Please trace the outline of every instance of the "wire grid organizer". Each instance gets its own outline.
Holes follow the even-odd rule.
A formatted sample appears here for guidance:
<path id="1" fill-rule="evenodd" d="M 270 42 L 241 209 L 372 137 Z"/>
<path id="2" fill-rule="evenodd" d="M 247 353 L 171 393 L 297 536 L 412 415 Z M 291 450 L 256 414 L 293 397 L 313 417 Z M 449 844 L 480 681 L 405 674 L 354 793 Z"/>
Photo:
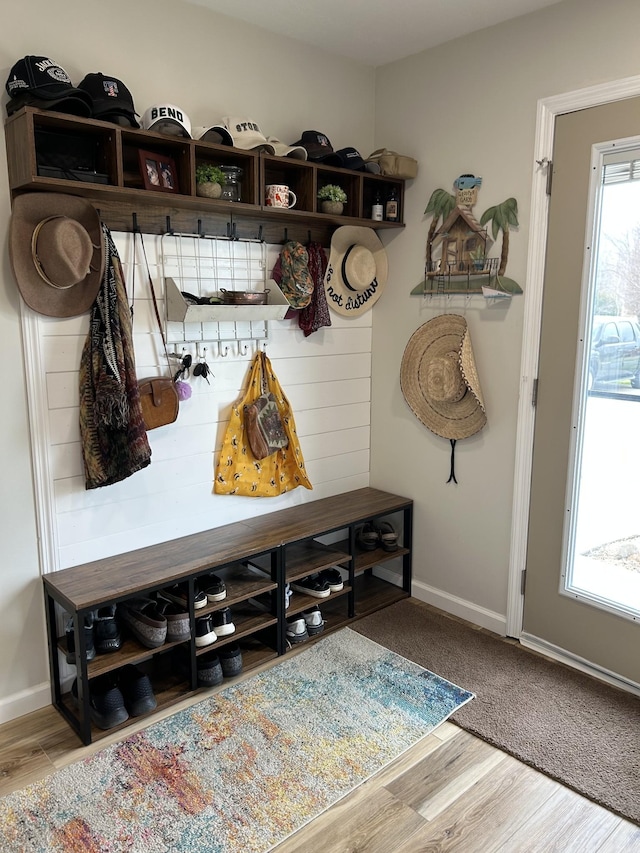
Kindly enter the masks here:
<path id="1" fill-rule="evenodd" d="M 217 355 L 226 356 L 232 343 L 237 345 L 238 355 L 246 354 L 250 343 L 268 340 L 267 311 L 257 311 L 261 306 L 245 306 L 253 311 L 234 311 L 235 306 L 222 305 L 210 306 L 190 306 L 181 322 L 170 317 L 170 302 L 177 290 L 201 297 L 220 295 L 222 290 L 260 292 L 267 290 L 267 247 L 264 241 L 192 234 L 166 233 L 161 237 L 161 261 L 165 287 L 166 325 L 168 343 L 194 343 L 199 351 L 201 345 L 217 345 Z M 261 319 L 255 319 L 251 314 L 257 314 Z"/>

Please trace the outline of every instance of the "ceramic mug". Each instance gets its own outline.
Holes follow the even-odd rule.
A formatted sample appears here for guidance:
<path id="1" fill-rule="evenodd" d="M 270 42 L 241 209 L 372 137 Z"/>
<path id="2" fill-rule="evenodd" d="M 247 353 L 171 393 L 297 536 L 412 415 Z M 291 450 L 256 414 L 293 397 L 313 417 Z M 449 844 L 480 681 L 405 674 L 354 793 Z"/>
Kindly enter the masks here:
<path id="1" fill-rule="evenodd" d="M 297 196 L 285 185 L 271 184 L 265 186 L 265 205 L 269 207 L 280 208 L 290 208 L 294 207 L 297 201 Z"/>

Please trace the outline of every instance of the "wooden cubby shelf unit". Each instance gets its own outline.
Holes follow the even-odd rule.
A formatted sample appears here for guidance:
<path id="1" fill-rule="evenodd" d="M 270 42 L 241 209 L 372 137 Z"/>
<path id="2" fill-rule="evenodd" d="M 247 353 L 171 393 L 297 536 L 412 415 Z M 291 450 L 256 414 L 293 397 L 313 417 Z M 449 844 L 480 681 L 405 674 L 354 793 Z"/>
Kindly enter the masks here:
<path id="1" fill-rule="evenodd" d="M 325 620 L 325 631 L 306 641 L 311 643 L 359 618 L 411 595 L 412 500 L 369 487 L 259 516 L 107 558 L 43 575 L 49 645 L 52 702 L 85 744 L 108 733 L 91 724 L 89 701 L 92 680 L 129 664 L 140 665 L 150 676 L 160 710 L 204 689 L 197 686 L 197 660 L 200 655 L 235 642 L 241 646 L 244 673 L 287 652 L 286 618 L 318 604 Z M 148 597 L 177 583 L 187 583 L 192 637 L 183 643 L 168 643 L 153 650 L 140 645 L 121 624 L 123 643 L 119 651 L 99 655 L 87 663 L 84 618 L 104 605 L 119 604 L 131 598 Z M 286 609 L 286 584 L 333 565 L 341 569 L 345 578 L 343 589 L 322 600 L 296 591 Z M 197 617 L 229 606 L 237 630 L 206 647 L 196 648 L 193 627 Z M 359 552 L 356 541 L 360 525 L 390 518 L 399 534 L 398 550 Z M 73 619 L 76 653 L 77 703 L 73 702 L 62 665 L 67 651 L 65 624 Z M 222 600 L 194 610 L 194 591 L 204 587 L 211 572 L 224 580 L 228 595 Z M 188 671 L 182 673 L 175 664 L 175 650 L 182 645 Z"/>

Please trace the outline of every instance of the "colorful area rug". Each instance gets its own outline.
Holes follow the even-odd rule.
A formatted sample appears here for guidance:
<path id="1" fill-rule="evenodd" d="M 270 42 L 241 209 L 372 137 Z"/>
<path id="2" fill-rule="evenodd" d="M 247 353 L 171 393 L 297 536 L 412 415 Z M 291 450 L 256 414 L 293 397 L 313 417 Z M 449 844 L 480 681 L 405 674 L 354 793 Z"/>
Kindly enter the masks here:
<path id="1" fill-rule="evenodd" d="M 265 853 L 420 740 L 474 696 L 468 692 L 345 627 L 298 654 L 120 742 L 0 800 L 0 851 L 81 853 L 168 853 Z"/>

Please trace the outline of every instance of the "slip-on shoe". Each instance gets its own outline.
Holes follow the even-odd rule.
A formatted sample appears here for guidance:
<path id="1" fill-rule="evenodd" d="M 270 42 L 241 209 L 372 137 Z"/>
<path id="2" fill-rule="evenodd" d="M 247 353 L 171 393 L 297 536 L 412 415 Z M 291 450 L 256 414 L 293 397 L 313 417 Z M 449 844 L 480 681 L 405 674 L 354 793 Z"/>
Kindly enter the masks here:
<path id="1" fill-rule="evenodd" d="M 160 611 L 156 602 L 151 599 L 131 599 L 124 602 L 119 606 L 118 610 L 122 618 L 138 641 L 147 648 L 157 648 L 165 643 L 167 635 L 167 618 Z"/>

